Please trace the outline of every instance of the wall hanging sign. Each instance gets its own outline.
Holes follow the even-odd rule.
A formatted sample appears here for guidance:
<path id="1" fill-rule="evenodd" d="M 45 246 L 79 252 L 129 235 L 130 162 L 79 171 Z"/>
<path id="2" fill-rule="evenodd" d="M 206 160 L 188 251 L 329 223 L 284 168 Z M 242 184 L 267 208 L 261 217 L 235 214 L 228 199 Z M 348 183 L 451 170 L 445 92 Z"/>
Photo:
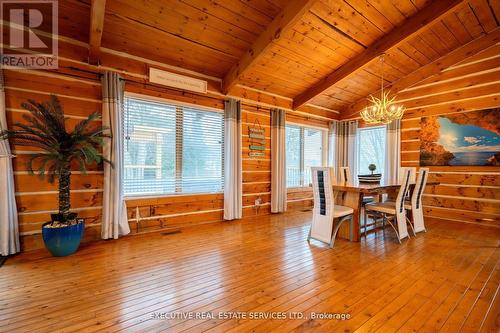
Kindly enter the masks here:
<path id="1" fill-rule="evenodd" d="M 201 80 L 186 76 L 165 71 L 150 67 L 149 70 L 149 81 L 153 83 L 196 92 L 205 93 L 207 92 L 207 81 Z"/>
<path id="2" fill-rule="evenodd" d="M 500 166 L 500 108 L 494 108 L 481 110 L 426 117 L 421 118 L 420 149 L 420 166 Z"/>
<path id="3" fill-rule="evenodd" d="M 265 132 L 260 123 L 256 118 L 253 125 L 248 127 L 249 145 L 249 151 L 250 149 L 249 156 L 252 157 L 261 157 L 265 155 L 264 151 L 265 149 Z"/>

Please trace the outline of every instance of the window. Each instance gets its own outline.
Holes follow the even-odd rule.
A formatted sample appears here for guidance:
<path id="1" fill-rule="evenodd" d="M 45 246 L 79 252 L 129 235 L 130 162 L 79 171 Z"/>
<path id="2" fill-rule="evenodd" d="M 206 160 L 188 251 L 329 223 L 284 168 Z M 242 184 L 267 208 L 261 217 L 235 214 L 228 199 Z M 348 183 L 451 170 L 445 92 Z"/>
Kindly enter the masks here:
<path id="1" fill-rule="evenodd" d="M 126 97 L 125 101 L 124 126 L 124 175 L 123 179 L 125 195 L 157 195 L 175 193 L 219 192 L 223 190 L 223 113 L 207 111 L 184 106 Z"/>
<path id="2" fill-rule="evenodd" d="M 357 157 L 358 164 L 357 166 L 358 174 L 372 174 L 368 167 L 371 163 L 376 165 L 375 173 L 379 173 L 384 174 L 385 161 L 386 133 L 386 126 L 381 127 L 371 127 L 359 129 L 358 140 L 358 159 Z"/>
<path id="3" fill-rule="evenodd" d="M 311 182 L 311 166 L 321 166 L 323 163 L 323 131 L 321 130 L 292 125 L 286 125 L 286 151 L 287 187 L 291 187 L 308 186 Z"/>

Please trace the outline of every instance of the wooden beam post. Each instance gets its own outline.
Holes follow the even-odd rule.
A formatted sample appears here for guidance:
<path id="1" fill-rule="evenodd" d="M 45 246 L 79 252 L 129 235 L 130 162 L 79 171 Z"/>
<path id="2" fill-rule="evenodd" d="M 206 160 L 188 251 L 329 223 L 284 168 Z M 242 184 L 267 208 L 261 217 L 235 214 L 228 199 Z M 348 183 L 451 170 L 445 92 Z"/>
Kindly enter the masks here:
<path id="1" fill-rule="evenodd" d="M 92 0 L 91 3 L 90 21 L 89 42 L 89 64 L 98 64 L 99 60 L 100 50 L 103 28 L 105 12 L 105 6 L 106 0 Z"/>
<path id="2" fill-rule="evenodd" d="M 286 31 L 290 29 L 302 18 L 304 14 L 308 12 L 315 0 L 290 0 L 286 6 L 273 20 L 261 34 L 253 44 L 251 47 L 243 56 L 229 71 L 225 76 L 222 85 L 223 94 L 229 93 L 229 90 L 237 84 L 239 80 L 239 76 L 243 74 L 252 64 L 257 62 L 260 57 L 264 54 L 267 49 L 271 47 L 272 43 L 280 39 L 284 35 Z"/>
<path id="3" fill-rule="evenodd" d="M 373 43 L 364 51 L 343 65 L 332 72 L 315 85 L 305 91 L 296 97 L 293 105 L 295 109 L 307 103 L 316 96 L 322 93 L 334 85 L 341 80 L 348 77 L 365 66 L 371 61 L 383 53 L 410 38 L 427 26 L 440 19 L 447 13 L 457 7 L 464 0 L 440 0 L 433 2 L 408 19 L 403 25 L 395 28 L 378 40 Z"/>

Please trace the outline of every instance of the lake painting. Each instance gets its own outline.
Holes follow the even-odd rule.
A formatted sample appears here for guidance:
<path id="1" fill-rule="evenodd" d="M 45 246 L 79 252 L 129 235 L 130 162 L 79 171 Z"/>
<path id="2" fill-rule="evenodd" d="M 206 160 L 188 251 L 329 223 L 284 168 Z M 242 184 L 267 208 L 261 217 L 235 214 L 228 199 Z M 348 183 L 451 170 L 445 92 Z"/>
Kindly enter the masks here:
<path id="1" fill-rule="evenodd" d="M 500 108 L 493 109 L 489 109 L 421 118 L 420 149 L 420 166 L 500 166 Z"/>

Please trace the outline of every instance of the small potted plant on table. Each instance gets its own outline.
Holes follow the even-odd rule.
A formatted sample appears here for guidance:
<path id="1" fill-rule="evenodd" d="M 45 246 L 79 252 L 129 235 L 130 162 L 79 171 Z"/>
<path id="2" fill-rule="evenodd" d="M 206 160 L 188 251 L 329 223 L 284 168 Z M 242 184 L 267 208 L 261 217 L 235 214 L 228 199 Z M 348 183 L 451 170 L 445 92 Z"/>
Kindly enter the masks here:
<path id="1" fill-rule="evenodd" d="M 58 214 L 51 214 L 51 221 L 42 225 L 42 234 L 45 245 L 53 256 L 66 256 L 74 253 L 78 248 L 83 237 L 84 225 L 83 219 L 77 219 L 77 214 L 70 211 L 70 193 L 71 165 L 78 165 L 81 172 L 85 174 L 87 165 L 94 163 L 108 162 L 99 151 L 105 137 L 110 137 L 102 126 L 95 126 L 92 122 L 100 118 L 100 114 L 95 112 L 77 124 L 71 132 L 66 129 L 66 119 L 58 98 L 51 94 L 49 101 L 41 103 L 31 100 L 21 106 L 30 113 L 23 115 L 25 123 L 15 123 L 11 129 L 0 132 L 0 139 L 11 139 L 13 144 L 20 146 L 26 146 L 36 148 L 39 152 L 35 153 L 28 161 L 28 170 L 32 173 L 36 173 L 42 177 L 47 176 L 51 184 L 58 178 Z M 34 169 L 34 160 L 38 163 Z"/>
<path id="2" fill-rule="evenodd" d="M 371 175 L 373 175 L 373 173 L 376 169 L 376 165 L 374 164 L 369 164 L 368 168 L 371 172 Z"/>
<path id="3" fill-rule="evenodd" d="M 369 164 L 368 168 L 371 172 L 371 174 L 365 175 L 358 175 L 358 179 L 360 182 L 367 183 L 379 183 L 381 179 L 382 174 L 374 174 L 374 172 L 376 169 L 376 165 L 374 164 Z"/>

